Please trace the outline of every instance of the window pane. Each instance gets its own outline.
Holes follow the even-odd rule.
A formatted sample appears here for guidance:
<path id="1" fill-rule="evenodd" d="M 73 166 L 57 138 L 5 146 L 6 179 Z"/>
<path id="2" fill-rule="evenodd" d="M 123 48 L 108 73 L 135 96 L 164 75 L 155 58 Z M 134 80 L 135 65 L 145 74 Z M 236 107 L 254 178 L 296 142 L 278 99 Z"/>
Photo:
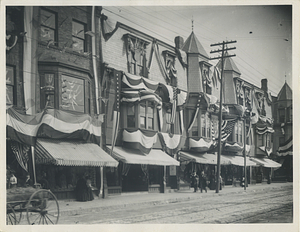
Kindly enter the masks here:
<path id="1" fill-rule="evenodd" d="M 75 51 L 80 52 L 84 52 L 84 40 L 77 38 L 73 37 L 72 39 L 73 39 L 72 49 Z"/>
<path id="2" fill-rule="evenodd" d="M 6 67 L 6 84 L 13 85 L 14 85 L 14 71 L 13 67 L 7 66 Z"/>
<path id="3" fill-rule="evenodd" d="M 56 21 L 55 14 L 51 12 L 43 10 L 41 10 L 41 21 L 42 25 L 49 27 L 53 29 L 55 29 Z"/>
<path id="4" fill-rule="evenodd" d="M 60 108 L 62 108 L 66 110 L 70 110 L 80 112 L 84 112 L 84 98 L 85 100 L 84 91 L 84 81 L 81 79 L 75 78 L 68 76 L 62 75 L 61 77 L 62 87 L 61 104 Z"/>
<path id="5" fill-rule="evenodd" d="M 201 114 L 201 126 L 202 134 L 201 135 L 205 137 L 206 137 L 206 121 L 205 117 L 206 115 L 205 114 Z"/>
<path id="6" fill-rule="evenodd" d="M 148 118 L 148 124 L 147 125 L 148 129 L 149 129 L 153 130 L 154 128 L 154 119 L 149 117 Z"/>
<path id="7" fill-rule="evenodd" d="M 6 86 L 6 104 L 13 104 L 13 86 L 7 85 Z"/>
<path id="8" fill-rule="evenodd" d="M 135 106 L 133 105 L 129 105 L 127 109 L 127 127 L 135 127 Z"/>
<path id="9" fill-rule="evenodd" d="M 73 20 L 72 27 L 72 35 L 78 37 L 82 39 L 86 38 L 85 37 L 84 25 L 77 22 L 74 22 Z"/>
<path id="10" fill-rule="evenodd" d="M 53 29 L 48 28 L 43 26 L 41 26 L 41 32 L 40 37 L 41 41 L 47 42 L 47 41 L 51 40 L 55 41 L 55 30 Z"/>
<path id="11" fill-rule="evenodd" d="M 142 105 L 141 103 L 140 108 L 140 128 L 146 128 L 146 109 L 145 105 Z"/>

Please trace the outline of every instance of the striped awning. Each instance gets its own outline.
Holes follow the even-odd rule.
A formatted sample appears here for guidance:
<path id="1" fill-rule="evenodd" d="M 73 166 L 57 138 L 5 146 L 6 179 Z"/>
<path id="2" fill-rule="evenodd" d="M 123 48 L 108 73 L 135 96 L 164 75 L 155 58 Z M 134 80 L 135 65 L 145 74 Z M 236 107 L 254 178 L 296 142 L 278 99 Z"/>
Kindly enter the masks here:
<path id="1" fill-rule="evenodd" d="M 38 139 L 35 148 L 35 162 L 38 164 L 52 164 L 62 166 L 92 166 L 97 167 L 102 166 L 117 167 L 119 163 L 109 155 L 101 148 L 96 144 L 77 141 L 73 142 L 57 140 L 43 139 Z"/>
<path id="2" fill-rule="evenodd" d="M 266 158 L 252 158 L 250 159 L 258 164 L 258 165 L 269 168 L 277 168 L 281 167 L 281 164 L 274 161 L 270 159 Z"/>
<path id="3" fill-rule="evenodd" d="M 243 156 L 233 155 L 223 155 L 223 157 L 225 157 L 228 161 L 229 159 L 230 164 L 238 166 L 244 166 L 244 158 Z M 251 161 L 249 157 L 246 157 L 246 166 L 256 166 L 257 164 L 255 162 Z"/>
<path id="4" fill-rule="evenodd" d="M 114 147 L 112 155 L 116 160 L 121 161 L 128 164 L 143 164 L 152 165 L 167 166 L 176 165 L 174 166 L 179 166 L 179 162 L 161 150 L 155 149 L 151 149 L 150 153 L 146 155 L 142 154 L 139 150 L 132 149 L 128 149 L 123 147 L 120 147 L 116 146 L 118 147 Z M 109 150 L 111 150 L 111 146 L 108 146 Z"/>
<path id="5" fill-rule="evenodd" d="M 204 153 L 199 153 L 185 152 L 181 151 L 180 150 L 179 155 L 180 162 L 194 162 L 202 164 L 208 164 L 217 165 L 217 156 L 216 154 Z M 221 156 L 220 163 L 222 165 L 227 165 L 231 163 L 227 159 L 223 157 L 225 156 Z"/>

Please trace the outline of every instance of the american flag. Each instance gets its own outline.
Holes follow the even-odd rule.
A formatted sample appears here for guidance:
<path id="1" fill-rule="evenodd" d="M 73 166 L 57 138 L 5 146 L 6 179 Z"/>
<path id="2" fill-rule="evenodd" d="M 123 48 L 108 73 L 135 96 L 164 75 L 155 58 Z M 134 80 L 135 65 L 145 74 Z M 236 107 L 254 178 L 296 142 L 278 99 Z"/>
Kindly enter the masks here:
<path id="1" fill-rule="evenodd" d="M 226 140 L 230 135 L 231 134 L 237 120 L 238 119 L 235 119 L 231 120 L 224 120 L 222 124 L 221 139 L 222 142 Z"/>
<path id="2" fill-rule="evenodd" d="M 27 164 L 27 163 L 29 159 L 28 152 L 30 147 L 26 145 L 24 145 L 20 143 L 15 141 L 11 141 L 11 148 L 16 157 L 17 160 L 20 165 L 26 172 L 28 171 Z"/>

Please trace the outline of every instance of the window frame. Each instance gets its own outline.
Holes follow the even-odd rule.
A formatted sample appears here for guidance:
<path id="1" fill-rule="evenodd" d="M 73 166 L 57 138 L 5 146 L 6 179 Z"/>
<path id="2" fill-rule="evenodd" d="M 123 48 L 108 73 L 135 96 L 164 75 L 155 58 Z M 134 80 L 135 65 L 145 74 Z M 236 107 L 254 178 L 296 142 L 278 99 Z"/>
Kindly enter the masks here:
<path id="1" fill-rule="evenodd" d="M 55 26 L 54 28 L 53 28 L 47 25 L 43 24 L 42 19 L 41 22 L 40 29 L 41 27 L 40 33 L 40 40 L 44 42 L 46 42 L 52 39 L 50 38 L 46 40 L 42 39 L 41 38 L 43 37 L 42 34 L 42 28 L 45 28 L 54 32 L 54 37 L 53 39 L 55 43 L 56 42 L 58 41 L 58 21 L 57 12 L 55 12 L 46 8 L 41 8 L 40 13 L 42 16 L 42 11 L 44 11 L 54 15 L 55 19 L 54 27 Z M 56 46 L 56 44 L 54 43 L 53 46 Z"/>
<path id="2" fill-rule="evenodd" d="M 72 42 L 73 40 L 72 46 L 72 50 L 76 52 L 87 52 L 87 38 L 85 33 L 87 30 L 87 24 L 86 24 L 75 19 L 72 19 Z M 82 26 L 83 26 L 83 34 L 84 32 L 83 37 L 85 38 L 82 38 L 78 36 L 73 34 L 73 29 L 74 23 L 78 24 Z M 74 41 L 73 39 L 75 38 L 77 40 L 83 41 L 83 51 L 78 50 L 74 49 Z"/>
<path id="3" fill-rule="evenodd" d="M 285 108 L 279 108 L 278 111 L 278 122 L 281 123 L 285 123 L 286 121 L 286 112 Z M 280 112 L 284 112 L 283 113 L 281 116 Z"/>
<path id="4" fill-rule="evenodd" d="M 195 137 L 212 138 L 211 128 L 212 126 L 211 120 L 211 116 L 207 111 L 203 109 L 199 109 L 199 110 L 196 121 L 195 122 L 189 133 L 189 137 Z M 189 112 L 190 116 L 190 120 L 191 122 L 194 113 L 194 109 L 190 109 Z M 197 135 L 193 135 L 193 132 L 197 131 L 195 129 L 196 127 L 198 132 Z M 203 126 L 202 120 L 203 121 L 205 125 Z M 195 127 L 195 123 L 197 123 L 197 124 Z M 209 127 L 208 125 L 209 123 Z M 209 130 L 209 134 L 208 132 Z"/>
<path id="5" fill-rule="evenodd" d="M 140 129 L 153 131 L 157 130 L 157 120 L 155 112 L 157 112 L 157 108 L 155 104 L 151 101 L 144 100 L 136 103 L 131 103 L 129 102 L 124 105 L 126 109 L 122 112 L 125 112 L 126 116 L 125 121 L 124 119 L 125 127 L 125 128 Z M 134 107 L 134 126 L 130 126 L 128 122 L 128 118 L 129 114 L 128 115 L 129 109 L 129 107 Z M 141 106 L 144 106 L 145 108 L 144 119 L 145 127 L 141 127 Z M 153 110 L 152 118 L 149 117 L 148 110 L 148 109 L 150 106 Z M 152 119 L 152 124 L 152 128 L 149 128 L 149 118 L 150 118 Z"/>
<path id="6" fill-rule="evenodd" d="M 6 72 L 9 69 L 13 70 L 12 71 L 12 84 L 7 84 L 7 82 L 6 83 L 6 89 L 8 85 L 10 87 L 12 88 L 12 98 L 13 98 L 11 103 L 8 103 L 7 100 L 7 89 L 6 92 L 6 105 L 16 105 L 16 83 L 15 85 L 16 81 L 16 73 L 15 66 L 10 65 L 6 65 Z M 5 74 L 7 75 L 7 73 Z M 7 76 L 5 77 L 7 78 Z M 7 79 L 5 80 L 7 81 Z"/>

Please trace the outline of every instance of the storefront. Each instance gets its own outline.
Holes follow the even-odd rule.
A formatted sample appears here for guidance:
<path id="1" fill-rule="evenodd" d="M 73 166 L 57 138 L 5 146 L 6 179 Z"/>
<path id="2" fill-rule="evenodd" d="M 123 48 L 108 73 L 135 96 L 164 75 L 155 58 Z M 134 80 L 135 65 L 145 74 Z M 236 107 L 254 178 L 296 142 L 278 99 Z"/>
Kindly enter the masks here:
<path id="1" fill-rule="evenodd" d="M 167 154 L 161 150 L 157 149 L 153 149 L 147 154 L 142 154 L 138 149 L 131 149 L 118 146 L 113 148 L 112 157 L 120 162 L 119 168 L 118 169 L 120 181 L 119 181 L 122 192 L 146 191 L 151 192 L 158 192 L 162 193 L 165 192 L 166 184 L 166 166 L 179 166 L 179 162 L 171 157 Z M 111 151 L 111 146 L 108 146 L 109 151 Z"/>

